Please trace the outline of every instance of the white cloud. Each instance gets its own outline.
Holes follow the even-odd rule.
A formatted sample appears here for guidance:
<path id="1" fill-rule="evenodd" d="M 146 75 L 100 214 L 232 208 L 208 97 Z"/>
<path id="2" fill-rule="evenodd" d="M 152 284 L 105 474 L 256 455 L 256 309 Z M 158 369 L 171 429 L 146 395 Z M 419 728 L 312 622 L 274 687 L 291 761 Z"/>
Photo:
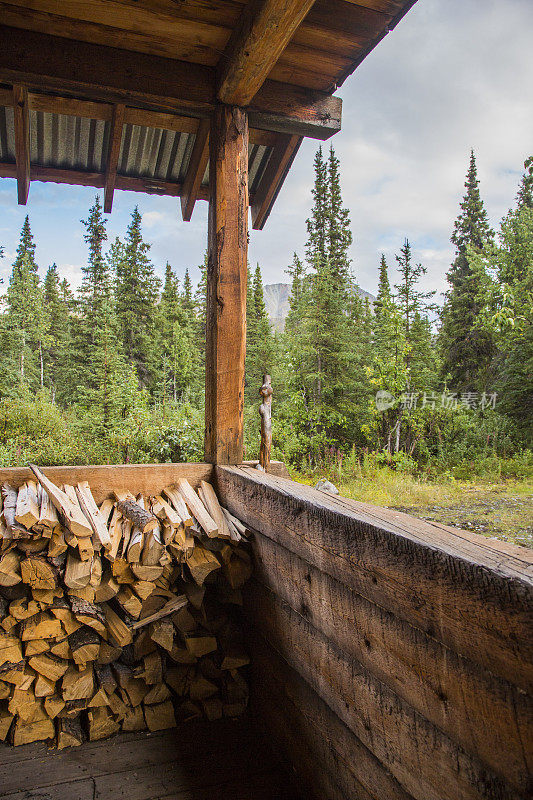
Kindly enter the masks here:
<path id="1" fill-rule="evenodd" d="M 354 238 L 351 254 L 357 279 L 364 288 L 375 290 L 380 253 L 384 251 L 391 266 L 405 236 L 411 240 L 415 257 L 427 266 L 426 286 L 442 291 L 452 252 L 449 240 L 460 201 L 471 147 L 476 149 L 482 193 L 494 227 L 513 202 L 524 159 L 533 152 L 532 51 L 533 2 L 526 0 L 420 0 L 392 33 L 386 37 L 347 81 L 340 92 L 344 100 L 343 130 L 332 141 L 341 159 L 344 200 L 350 209 Z M 86 256 L 81 219 L 85 219 L 96 190 L 33 183 L 28 209 L 16 206 L 16 182 L 6 179 L 0 183 L 0 241 L 13 253 L 25 214 L 29 212 L 38 247 L 38 261 L 43 269 L 54 260 L 75 279 Z M 133 208 L 137 203 L 143 215 L 146 238 L 152 242 L 151 257 L 161 275 L 167 259 L 182 277 L 187 266 L 196 281 L 207 243 L 207 203 L 198 201 L 191 223 L 182 223 L 178 199 L 116 191 L 113 212 L 108 223 L 109 240 L 124 234 Z M 305 220 L 311 208 L 312 164 L 317 142 L 305 140 L 263 232 L 251 231 L 250 262 L 260 261 L 266 283 L 287 280 L 284 272 L 295 250 L 303 254 L 306 235 Z M 0 265 L 0 271 L 6 269 L 7 257 Z"/>

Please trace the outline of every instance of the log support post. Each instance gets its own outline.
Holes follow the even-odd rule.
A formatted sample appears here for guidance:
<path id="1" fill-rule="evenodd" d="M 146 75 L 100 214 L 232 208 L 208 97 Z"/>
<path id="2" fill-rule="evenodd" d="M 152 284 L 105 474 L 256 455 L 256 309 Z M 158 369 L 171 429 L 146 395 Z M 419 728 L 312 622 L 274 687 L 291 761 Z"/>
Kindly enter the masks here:
<path id="1" fill-rule="evenodd" d="M 210 137 L 210 192 L 208 226 L 208 253 L 206 322 L 205 457 L 209 463 L 236 464 L 243 460 L 243 414 L 246 325 L 247 248 L 248 244 L 248 127 L 247 112 L 239 107 L 218 104 L 212 115 Z"/>

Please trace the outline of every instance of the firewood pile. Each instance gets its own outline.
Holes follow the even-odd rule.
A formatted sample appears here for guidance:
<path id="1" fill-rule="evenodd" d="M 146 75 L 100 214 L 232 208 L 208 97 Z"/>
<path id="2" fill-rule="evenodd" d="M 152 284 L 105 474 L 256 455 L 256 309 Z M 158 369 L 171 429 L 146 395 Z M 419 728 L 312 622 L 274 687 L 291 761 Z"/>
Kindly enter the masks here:
<path id="1" fill-rule="evenodd" d="M 248 690 L 241 670 L 248 662 L 238 623 L 241 588 L 252 572 L 245 527 L 220 505 L 212 486 L 203 480 L 196 492 L 184 478 L 151 497 L 116 492 L 98 507 L 87 482 L 57 487 L 35 466 L 30 467 L 36 478 L 16 488 L 3 484 L 0 523 L 0 739 L 18 745 L 40 740 L 54 740 L 58 748 L 81 744 L 86 739 L 102 739 L 120 731 L 159 730 L 175 726 L 178 721 L 202 715 L 210 719 L 239 715 L 246 707 Z"/>

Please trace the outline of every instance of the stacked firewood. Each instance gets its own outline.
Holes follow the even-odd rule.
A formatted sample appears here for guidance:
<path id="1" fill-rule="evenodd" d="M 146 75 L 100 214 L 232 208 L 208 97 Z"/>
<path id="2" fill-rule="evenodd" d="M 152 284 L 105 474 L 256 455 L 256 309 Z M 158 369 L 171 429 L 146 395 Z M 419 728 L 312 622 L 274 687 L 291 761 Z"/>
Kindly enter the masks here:
<path id="1" fill-rule="evenodd" d="M 197 491 L 183 478 L 154 497 L 115 492 L 98 507 L 87 482 L 57 487 L 35 466 L 31 468 L 37 480 L 29 480 L 17 489 L 3 484 L 0 523 L 0 738 L 16 745 L 52 738 L 60 748 L 106 737 L 120 731 L 159 730 L 175 726 L 178 721 L 202 714 L 210 719 L 241 714 L 247 703 L 247 685 L 241 670 L 248 662 L 238 625 L 241 588 L 252 572 L 245 527 L 220 505 L 212 486 L 203 480 Z"/>

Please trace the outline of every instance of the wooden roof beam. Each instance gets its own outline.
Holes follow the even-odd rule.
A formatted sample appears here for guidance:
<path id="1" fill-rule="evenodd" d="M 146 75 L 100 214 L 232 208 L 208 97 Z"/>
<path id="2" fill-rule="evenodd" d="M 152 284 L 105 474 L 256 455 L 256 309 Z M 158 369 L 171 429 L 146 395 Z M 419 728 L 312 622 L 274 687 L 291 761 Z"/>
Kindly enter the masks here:
<path id="1" fill-rule="evenodd" d="M 229 104 L 248 106 L 261 87 L 300 24 L 316 0 L 250 0 L 246 6 L 220 60 L 218 69 L 217 92 L 220 101 Z"/>
<path id="2" fill-rule="evenodd" d="M 18 203 L 21 205 L 26 205 L 29 191 L 30 179 L 30 135 L 29 112 L 28 93 L 25 87 L 18 85 L 13 85 L 14 122 L 16 171 L 18 197 Z"/>
<path id="3" fill-rule="evenodd" d="M 125 104 L 116 104 L 113 109 L 110 134 L 109 140 L 104 191 L 104 213 L 111 213 L 113 200 L 113 196 L 117 175 L 117 170 L 122 140 L 125 111 Z"/>
<path id="4" fill-rule="evenodd" d="M 216 98 L 215 88 L 216 72 L 213 68 L 166 58 L 68 39 L 0 25 L 0 82 L 20 84 L 31 90 L 75 95 L 86 100 L 124 104 L 207 119 L 215 108 Z M 342 103 L 341 99 L 322 92 L 267 80 L 253 99 L 249 108 L 249 120 L 251 127 L 325 140 L 340 130 Z"/>
<path id="5" fill-rule="evenodd" d="M 202 120 L 195 138 L 194 146 L 191 154 L 189 166 L 185 177 L 181 199 L 182 216 L 184 221 L 190 221 L 207 166 L 209 158 L 209 134 L 210 124 L 208 120 Z"/>
<path id="6" fill-rule="evenodd" d="M 255 194 L 254 200 L 251 205 L 252 225 L 253 229 L 259 230 L 263 228 L 285 178 L 291 166 L 302 141 L 302 136 L 282 134 L 273 150 Z"/>
<path id="7" fill-rule="evenodd" d="M 100 189 L 104 188 L 106 177 L 105 173 L 66 169 L 33 165 L 31 169 L 31 181 L 51 182 L 61 184 L 88 186 Z M 147 178 L 141 178 L 116 175 L 115 186 L 116 190 L 132 191 L 176 197 L 180 197 L 183 190 L 183 184 L 178 182 Z M 17 178 L 16 164 L 5 162 L 0 162 L 0 178 Z M 202 200 L 209 200 L 209 187 L 200 185 L 198 192 L 197 199 Z"/>

